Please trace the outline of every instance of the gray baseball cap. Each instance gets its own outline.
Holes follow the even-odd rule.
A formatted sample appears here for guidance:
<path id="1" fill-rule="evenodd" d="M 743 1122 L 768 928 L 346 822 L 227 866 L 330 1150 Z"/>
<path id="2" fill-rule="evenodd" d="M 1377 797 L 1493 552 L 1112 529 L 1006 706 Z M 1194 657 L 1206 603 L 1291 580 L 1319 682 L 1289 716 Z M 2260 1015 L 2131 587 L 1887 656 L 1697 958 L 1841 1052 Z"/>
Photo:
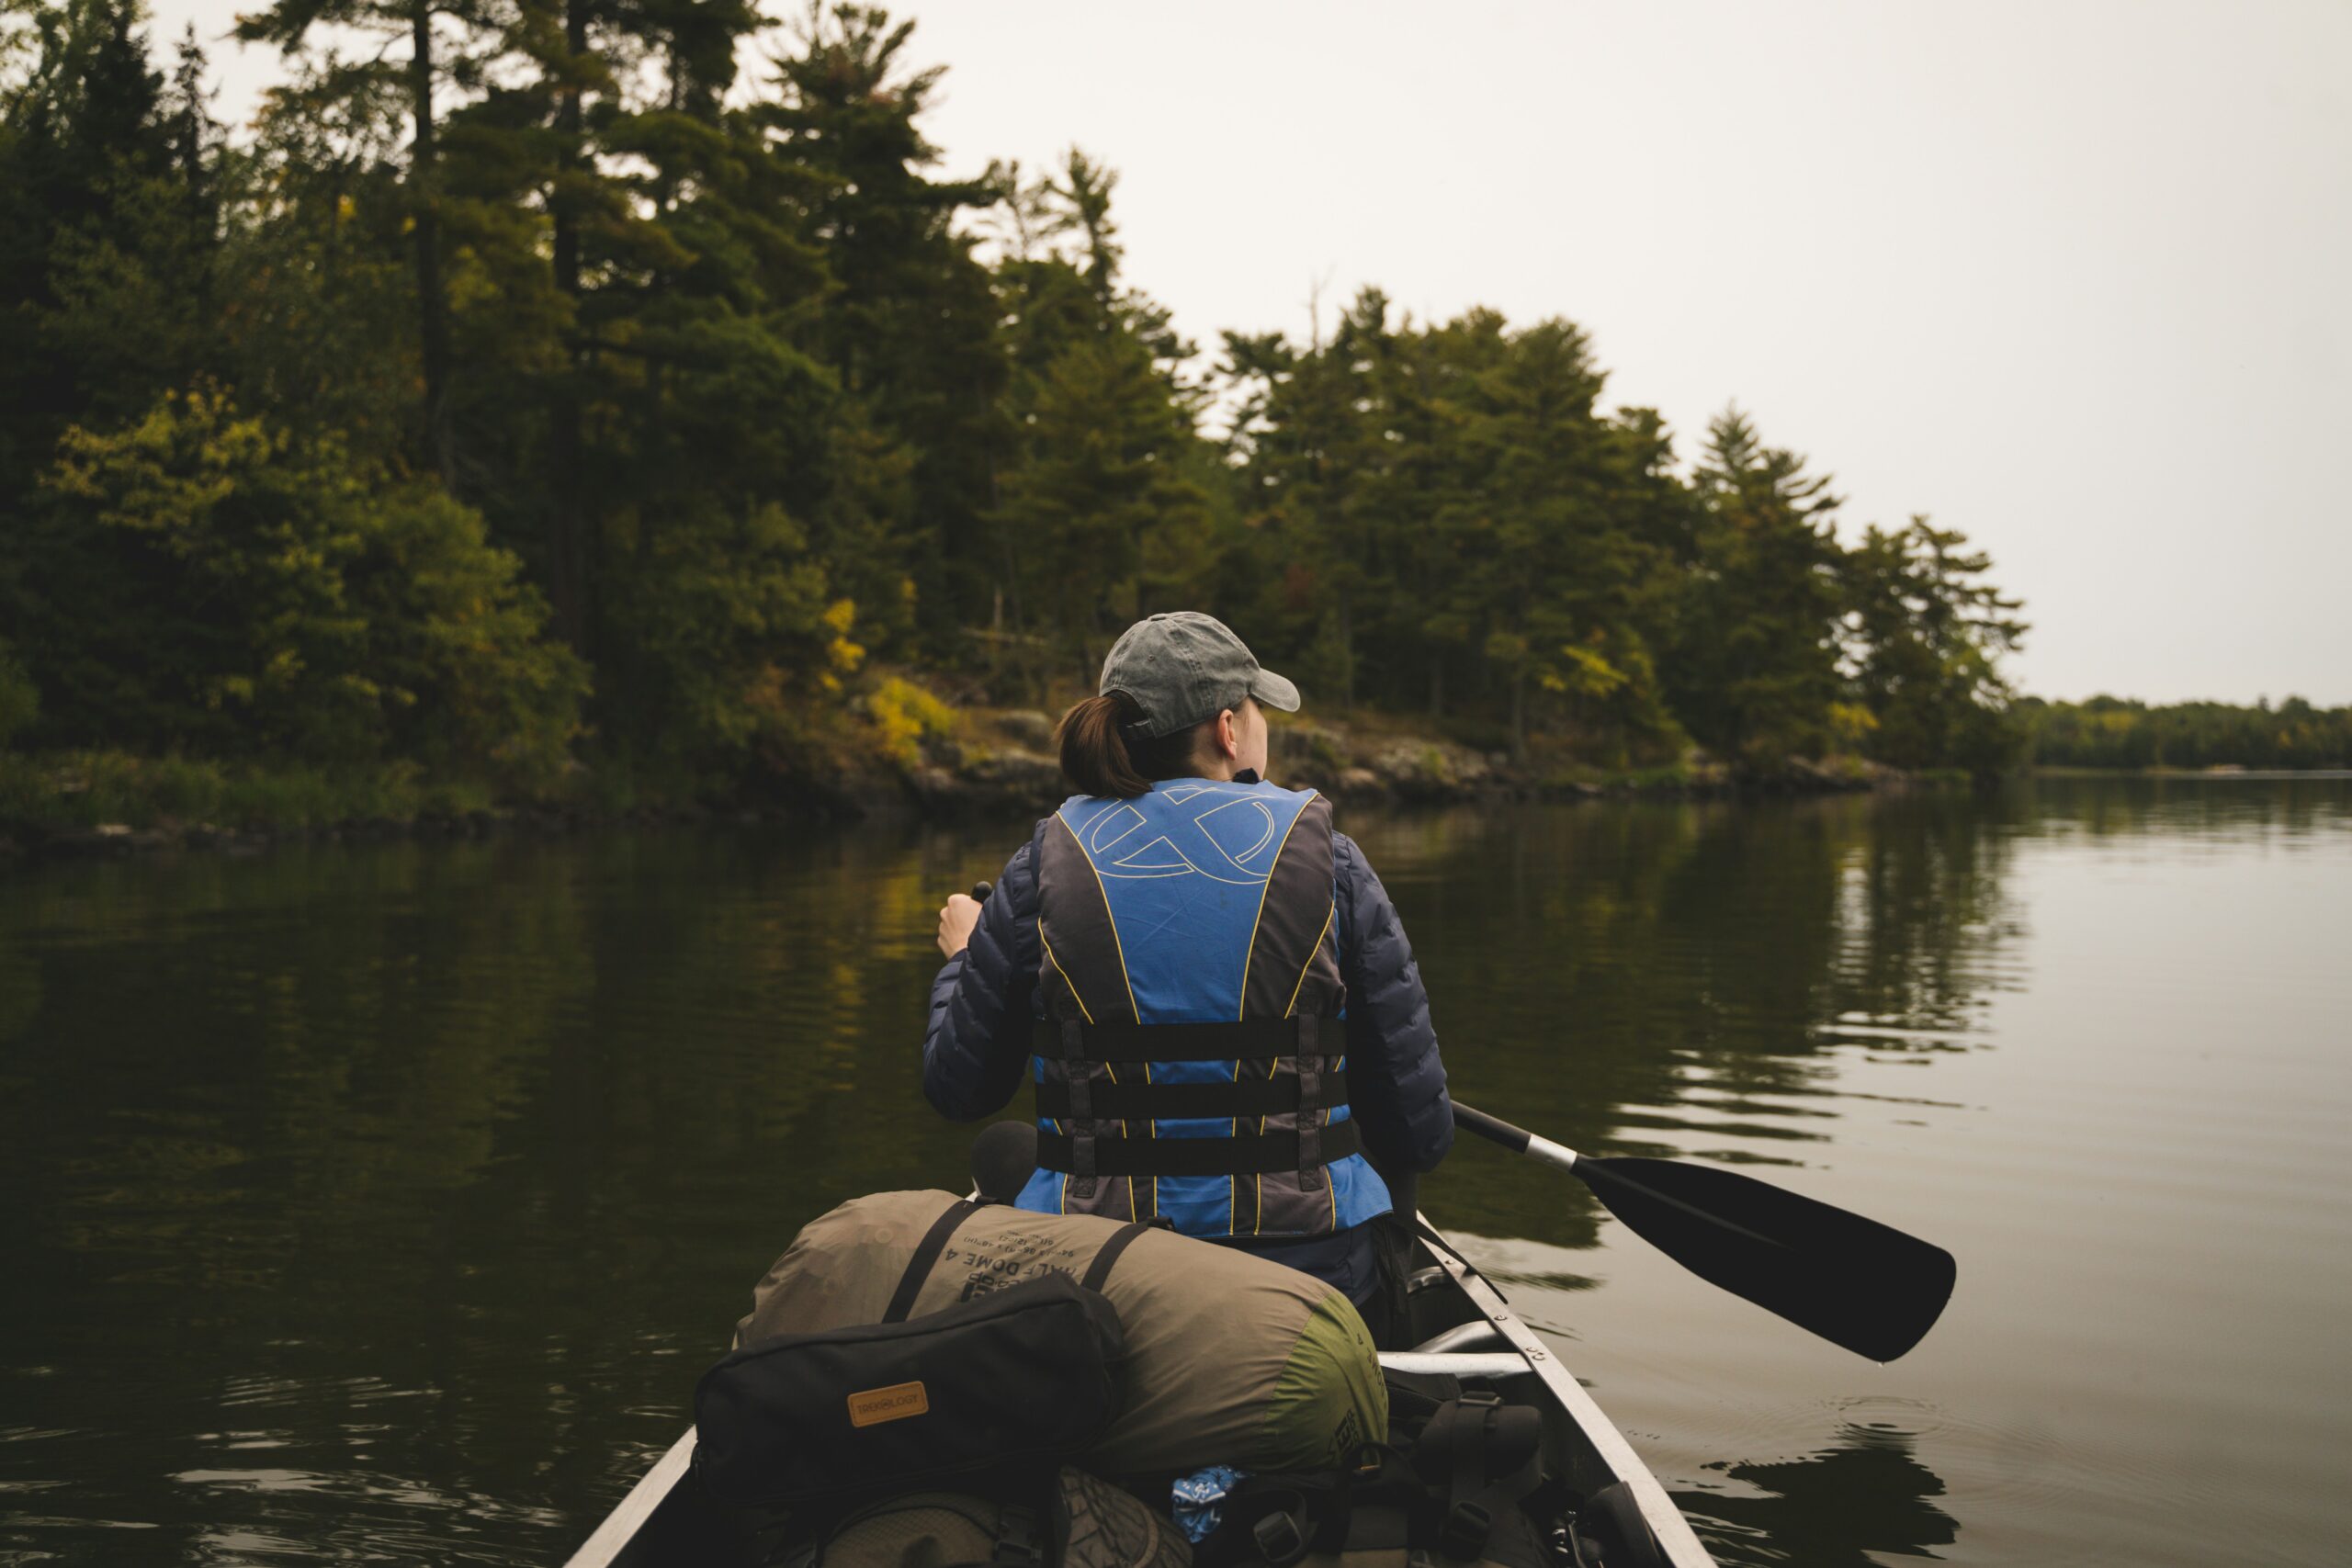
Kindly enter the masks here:
<path id="1" fill-rule="evenodd" d="M 1221 622 L 1197 611 L 1156 614 L 1130 626 L 1112 648 L 1102 669 L 1100 693 L 1124 692 L 1141 707 L 1145 717 L 1124 728 L 1138 739 L 1162 737 L 1196 725 L 1251 696 L 1263 705 L 1292 713 L 1301 706 L 1298 690 L 1289 680 L 1262 669 L 1244 643 Z"/>

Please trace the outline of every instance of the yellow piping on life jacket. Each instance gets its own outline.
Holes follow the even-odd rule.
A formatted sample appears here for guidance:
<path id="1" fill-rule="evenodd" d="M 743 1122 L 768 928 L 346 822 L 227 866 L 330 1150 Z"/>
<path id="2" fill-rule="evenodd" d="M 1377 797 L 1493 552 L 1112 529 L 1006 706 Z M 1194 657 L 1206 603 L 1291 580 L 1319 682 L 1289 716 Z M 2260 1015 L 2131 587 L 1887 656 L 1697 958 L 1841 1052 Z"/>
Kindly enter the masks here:
<path id="1" fill-rule="evenodd" d="M 1264 903 L 1272 886 L 1272 874 L 1261 887 L 1261 898 L 1256 915 L 1253 919 L 1249 948 L 1245 952 L 1245 960 L 1239 990 L 1239 1000 L 1236 1014 L 1237 1020 L 1245 1017 L 1247 1012 L 1249 969 L 1253 957 L 1257 932 L 1261 923 Z M 1278 845 L 1272 861 L 1269 863 L 1270 866 L 1278 865 L 1286 848 L 1291 832 L 1295 829 L 1298 820 L 1306 815 L 1306 808 L 1317 798 L 1319 792 L 1309 789 L 1306 793 L 1306 799 L 1285 828 L 1282 842 Z M 1105 891 L 1106 908 L 1109 900 Z M 1140 1019 L 1139 1011 L 1136 1016 Z"/>
<path id="2" fill-rule="evenodd" d="M 1112 932 L 1123 978 L 1127 987 L 1132 1019 L 1140 1024 L 1141 1016 L 1132 990 L 1132 981 L 1124 954 L 1124 947 L 1118 930 L 1116 915 L 1100 873 L 1086 847 L 1060 812 L 1057 811 L 1054 818 L 1070 835 L 1090 872 L 1095 878 L 1102 898 L 1105 919 Z"/>
<path id="3" fill-rule="evenodd" d="M 1319 955 L 1325 940 L 1329 937 L 1336 916 L 1336 902 L 1334 902 L 1324 926 L 1303 965 L 1283 1015 L 1287 1017 L 1295 1015 L 1299 992 L 1303 987 L 1304 976 L 1311 969 L 1316 957 Z"/>

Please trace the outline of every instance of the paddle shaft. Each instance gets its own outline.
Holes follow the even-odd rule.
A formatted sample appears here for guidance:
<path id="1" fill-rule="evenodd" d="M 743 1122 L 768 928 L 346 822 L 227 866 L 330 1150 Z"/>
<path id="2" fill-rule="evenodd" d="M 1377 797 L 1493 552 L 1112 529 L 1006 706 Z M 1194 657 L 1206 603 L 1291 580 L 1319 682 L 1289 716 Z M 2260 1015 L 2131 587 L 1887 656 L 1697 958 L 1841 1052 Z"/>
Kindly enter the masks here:
<path id="1" fill-rule="evenodd" d="M 1577 1152 L 1488 1114 L 1455 1101 L 1453 1107 L 1455 1126 L 1466 1129 L 1505 1147 L 1573 1173 L 1580 1158 Z"/>
<path id="2" fill-rule="evenodd" d="M 1456 1127 L 1465 1127 L 1492 1142 L 1575 1175 L 1593 1188 L 1605 1207 L 1611 1207 L 1608 1193 L 1612 1190 L 1599 1181 L 1607 1162 L 1582 1156 L 1575 1151 L 1485 1112 L 1455 1102 L 1453 1107 Z M 1657 1201 L 1702 1223 L 1718 1224 L 1750 1240 L 1770 1243 L 1771 1238 L 1736 1226 L 1702 1208 L 1678 1199 L 1653 1193 Z M 1620 1216 L 1634 1225 L 1631 1216 Z"/>

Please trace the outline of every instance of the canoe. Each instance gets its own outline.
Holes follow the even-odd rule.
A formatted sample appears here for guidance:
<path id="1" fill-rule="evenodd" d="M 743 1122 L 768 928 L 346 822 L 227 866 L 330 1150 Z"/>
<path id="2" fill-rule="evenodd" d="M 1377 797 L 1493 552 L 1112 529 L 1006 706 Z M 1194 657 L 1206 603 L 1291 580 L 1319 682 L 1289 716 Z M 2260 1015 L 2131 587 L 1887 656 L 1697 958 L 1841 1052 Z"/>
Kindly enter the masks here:
<path id="1" fill-rule="evenodd" d="M 1453 1373 L 1468 1388 L 1490 1389 L 1510 1403 L 1538 1405 L 1544 1413 L 1544 1470 L 1576 1499 L 1577 1534 L 1596 1534 L 1611 1548 L 1592 1568 L 1708 1568 L 1713 1562 L 1655 1477 L 1568 1369 L 1510 1310 L 1501 1293 L 1423 1219 L 1415 1258 L 1413 1318 L 1425 1337 L 1413 1350 L 1382 1353 L 1383 1365 L 1396 1371 Z M 706 1495 L 690 1474 L 695 1435 L 689 1430 L 653 1465 L 568 1562 L 568 1568 L 745 1568 L 761 1562 L 761 1548 L 737 1529 L 730 1513 Z"/>

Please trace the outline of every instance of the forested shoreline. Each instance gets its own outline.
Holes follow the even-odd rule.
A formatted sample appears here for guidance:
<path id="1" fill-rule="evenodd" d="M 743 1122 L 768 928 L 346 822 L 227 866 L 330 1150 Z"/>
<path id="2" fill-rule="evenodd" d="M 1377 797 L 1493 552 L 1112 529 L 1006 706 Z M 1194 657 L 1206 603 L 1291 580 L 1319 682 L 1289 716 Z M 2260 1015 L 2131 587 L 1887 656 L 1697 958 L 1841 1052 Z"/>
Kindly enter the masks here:
<path id="1" fill-rule="evenodd" d="M 2026 630 L 1980 551 L 1923 517 L 1841 538 L 1831 481 L 1730 407 L 1685 451 L 1654 410 L 1608 406 L 1592 343 L 1569 321 L 1411 320 L 1372 288 L 1292 335 L 1228 333 L 1204 351 L 1125 278 L 1111 170 L 1074 148 L 1057 165 L 947 179 L 921 128 L 942 73 L 910 66 L 909 26 L 862 6 L 816 6 L 778 26 L 751 4 L 646 0 L 257 0 L 237 34 L 282 56 L 284 75 L 249 127 L 222 127 L 205 96 L 203 46 L 153 47 L 134 0 L 0 1 L 0 815 L 36 821 L 100 777 L 156 810 L 312 820 L 544 803 L 616 812 L 654 802 L 775 801 L 935 764 L 962 709 L 1045 710 L 1086 688 L 1107 642 L 1136 615 L 1181 605 L 1224 615 L 1328 715 L 1400 716 L 1525 779 L 1702 767 L 1765 776 L 1825 754 L 1989 775 L 2025 757 L 2029 722 L 1998 663 Z"/>
<path id="2" fill-rule="evenodd" d="M 2250 706 L 2208 702 L 2154 705 L 2100 696 L 2080 703 L 2053 703 L 2027 697 L 2018 706 L 2031 737 L 2031 757 L 2036 765 L 2123 770 L 2236 768 L 2254 770 L 2352 769 L 2352 706 L 2322 709 L 2297 696 Z"/>

